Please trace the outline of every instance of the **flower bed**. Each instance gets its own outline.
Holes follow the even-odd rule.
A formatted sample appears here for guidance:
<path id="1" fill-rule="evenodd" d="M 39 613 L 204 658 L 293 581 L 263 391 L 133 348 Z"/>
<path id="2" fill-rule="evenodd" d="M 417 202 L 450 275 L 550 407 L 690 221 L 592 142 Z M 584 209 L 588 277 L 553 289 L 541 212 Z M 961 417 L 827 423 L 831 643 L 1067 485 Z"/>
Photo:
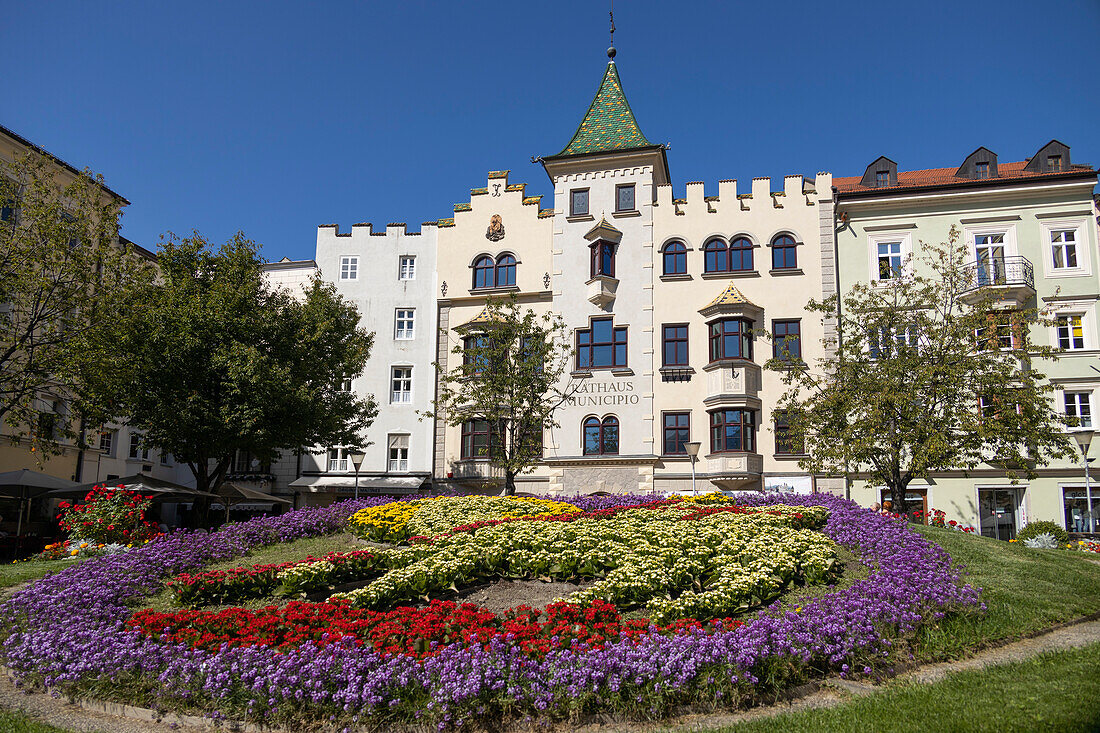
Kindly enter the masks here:
<path id="1" fill-rule="evenodd" d="M 535 657 L 499 634 L 479 644 L 441 644 L 430 657 L 389 653 L 354 639 L 303 642 L 287 648 L 224 645 L 214 650 L 154 639 L 127 626 L 132 599 L 153 594 L 171 576 L 239 555 L 257 545 L 338 531 L 356 510 L 383 503 L 374 499 L 304 510 L 227 527 L 211 535 L 178 532 L 121 555 L 90 559 L 18 592 L 0 608 L 10 633 L 4 645 L 4 660 L 22 679 L 63 686 L 75 693 L 117 694 L 133 688 L 160 707 L 192 707 L 213 714 L 286 725 L 349 724 L 362 719 L 376 725 L 428 719 L 443 727 L 529 715 L 563 720 L 591 712 L 660 715 L 683 703 L 723 705 L 829 670 L 867 675 L 891 665 L 916 627 L 955 609 L 981 605 L 976 590 L 962 584 L 946 553 L 898 520 L 872 513 L 838 497 L 782 496 L 784 505 L 827 507 L 829 516 L 820 532 L 855 554 L 868 569 L 868 576 L 793 609 L 774 604 L 736 628 L 686 630 L 606 639 L 602 647 L 552 648 Z M 570 500 L 579 510 L 592 511 L 647 503 L 653 496 Z M 758 505 L 778 500 L 774 496 L 747 498 L 743 503 Z"/>
<path id="2" fill-rule="evenodd" d="M 424 608 L 401 607 L 385 613 L 353 608 L 345 603 L 318 603 L 292 602 L 283 608 L 272 606 L 257 610 L 233 608 L 217 613 L 191 610 L 168 613 L 147 609 L 137 613 L 126 623 L 148 635 L 208 650 L 218 650 L 222 645 L 291 648 L 308 641 L 322 645 L 349 640 L 387 654 L 401 654 L 421 658 L 441 653 L 447 644 L 483 645 L 500 636 L 532 656 L 542 656 L 554 649 L 600 648 L 621 638 L 637 640 L 647 633 L 673 633 L 705 626 L 692 618 L 661 627 L 653 626 L 645 619 L 624 620 L 614 605 L 597 600 L 585 608 L 566 603 L 550 604 L 545 610 L 546 620 L 540 620 L 540 611 L 523 605 L 499 615 L 473 605 L 436 600 Z M 706 625 L 709 630 L 734 628 L 742 622 L 726 619 Z"/>
<path id="3" fill-rule="evenodd" d="M 393 542 L 403 540 L 411 536 L 432 536 L 456 526 L 487 520 L 540 517 L 582 512 L 577 506 L 567 503 L 528 497 L 475 497 L 456 497 L 444 496 L 408 501 L 395 501 L 383 506 L 360 510 L 349 519 L 349 528 L 357 534 L 368 539 Z"/>

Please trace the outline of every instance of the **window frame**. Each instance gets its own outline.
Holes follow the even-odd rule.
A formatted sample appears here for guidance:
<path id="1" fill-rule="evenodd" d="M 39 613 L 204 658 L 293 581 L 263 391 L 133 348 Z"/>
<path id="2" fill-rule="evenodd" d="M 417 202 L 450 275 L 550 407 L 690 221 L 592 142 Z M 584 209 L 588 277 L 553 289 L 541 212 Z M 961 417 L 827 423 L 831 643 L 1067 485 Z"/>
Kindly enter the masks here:
<path id="1" fill-rule="evenodd" d="M 463 422 L 460 429 L 460 460 L 490 461 L 493 457 L 494 448 L 500 448 L 500 431 L 492 428 L 491 421 L 478 419 Z M 477 436 L 485 436 L 484 445 L 479 447 L 476 441 Z M 485 429 L 479 429 L 483 424 Z M 484 453 L 478 453 L 482 448 Z"/>
<path id="2" fill-rule="evenodd" d="M 569 195 L 570 213 L 570 217 L 590 216 L 590 188 L 578 188 L 570 189 Z M 584 211 L 578 211 L 576 203 L 576 199 L 577 195 L 583 193 L 584 195 Z"/>
<path id="3" fill-rule="evenodd" d="M 687 267 L 687 245 L 681 240 L 671 240 L 665 244 L 662 250 L 662 276 L 682 276 L 688 274 Z M 674 264 L 679 263 L 680 269 L 676 271 L 670 271 L 668 266 L 670 256 L 673 260 Z M 671 251 L 675 247 L 680 248 L 675 251 Z"/>
<path id="4" fill-rule="evenodd" d="M 416 308 L 403 307 L 395 308 L 395 316 L 394 339 L 403 341 L 414 340 L 415 334 L 415 318 Z M 401 324 L 406 321 L 409 325 L 407 330 L 401 329 Z M 403 319 L 401 313 L 405 313 L 412 314 Z M 406 332 L 408 335 L 401 335 Z"/>
<path id="5" fill-rule="evenodd" d="M 637 211 L 636 190 L 636 183 L 626 183 L 624 184 L 617 184 L 615 188 L 615 213 L 632 213 Z M 623 208 L 620 206 L 621 202 L 621 192 L 626 190 L 630 191 L 631 204 L 630 208 Z"/>
<path id="6" fill-rule="evenodd" d="M 620 454 L 621 430 L 621 423 L 615 414 L 607 414 L 601 418 L 594 415 L 587 416 L 582 421 L 581 443 L 582 455 L 589 456 L 616 456 Z M 589 432 L 592 428 L 596 428 L 596 451 L 590 451 L 588 447 L 588 440 Z M 609 450 L 608 445 L 613 440 L 613 450 Z M 614 437 L 609 439 L 612 429 Z"/>
<path id="7" fill-rule="evenodd" d="M 132 432 L 129 434 L 128 457 L 129 460 L 149 461 L 151 453 L 147 445 L 143 445 L 145 434 L 138 432 Z"/>
<path id="8" fill-rule="evenodd" d="M 391 367 L 390 404 L 411 404 L 413 385 L 412 379 L 413 367 L 408 365 L 396 365 Z M 406 389 L 397 389 L 399 383 Z M 405 374 L 399 376 L 398 372 L 404 372 Z"/>
<path id="9" fill-rule="evenodd" d="M 330 447 L 327 452 L 326 469 L 326 473 L 347 473 L 353 471 L 353 466 L 350 460 L 349 453 L 349 449 L 345 447 Z"/>
<path id="10" fill-rule="evenodd" d="M 662 368 L 690 368 L 690 328 L 688 323 L 673 323 L 671 324 L 662 324 Z M 669 362 L 667 358 L 668 354 L 668 346 L 671 343 L 683 346 L 683 361 Z M 682 339 L 678 334 L 670 338 L 669 329 L 683 329 Z M 679 354 L 679 346 L 676 347 L 677 357 Z"/>
<path id="11" fill-rule="evenodd" d="M 772 414 L 773 419 L 774 447 L 774 455 L 788 457 L 805 455 L 805 440 L 795 441 L 789 435 L 790 423 L 787 411 L 783 410 L 775 410 Z"/>
<path id="12" fill-rule="evenodd" d="M 1093 390 L 1075 389 L 1064 389 L 1062 402 L 1064 414 L 1068 417 L 1074 417 L 1081 421 L 1077 428 L 1094 429 L 1093 416 L 1094 412 L 1092 406 Z M 1071 403 L 1070 396 L 1073 396 L 1073 412 L 1070 411 Z M 1081 412 L 1082 406 L 1087 414 L 1083 418 Z"/>
<path id="13" fill-rule="evenodd" d="M 710 428 L 711 453 L 716 454 L 743 453 L 756 453 L 756 409 L 739 408 L 724 408 L 708 412 Z M 727 428 L 736 425 L 740 432 L 740 446 L 733 448 L 729 447 Z M 727 420 L 727 414 L 737 413 L 740 417 L 739 421 Z"/>
<path id="14" fill-rule="evenodd" d="M 702 248 L 704 259 L 704 274 L 722 274 L 731 272 L 730 267 L 731 263 L 730 258 L 729 243 L 723 237 L 715 236 L 707 239 Z M 720 243 L 722 247 L 712 247 L 711 244 Z M 711 267 L 712 256 L 714 259 L 715 268 Z"/>
<path id="15" fill-rule="evenodd" d="M 1070 311 L 1057 313 L 1054 320 L 1054 335 L 1053 342 L 1057 348 L 1067 352 L 1084 351 L 1091 348 L 1091 340 L 1088 336 L 1087 321 L 1087 312 Z M 1080 346 L 1074 345 L 1075 337 L 1074 338 L 1072 319 L 1078 319 L 1080 326 Z M 1062 339 L 1061 330 L 1063 326 L 1064 320 L 1068 329 L 1067 346 L 1062 346 Z"/>
<path id="16" fill-rule="evenodd" d="M 730 360 L 753 361 L 754 321 L 745 317 L 737 316 L 732 316 L 708 321 L 708 351 L 709 363 L 713 363 Z M 725 339 L 736 334 L 739 346 L 740 355 L 729 356 L 725 351 Z M 726 329 L 726 323 L 735 322 L 741 327 L 735 332 L 731 332 Z M 721 327 L 716 331 L 716 325 Z"/>
<path id="17" fill-rule="evenodd" d="M 615 278 L 615 265 L 617 244 L 606 240 L 599 239 L 590 244 L 590 279 L 602 276 L 603 277 Z"/>
<path id="18" fill-rule="evenodd" d="M 409 458 L 411 439 L 410 433 L 391 433 L 387 435 L 387 473 L 409 473 Z M 398 456 L 395 459 L 395 450 Z M 401 444 L 403 438 L 404 445 Z"/>
<path id="19" fill-rule="evenodd" d="M 1042 233 L 1044 275 L 1050 278 L 1073 277 L 1086 277 L 1091 275 L 1092 263 L 1087 221 L 1082 219 L 1043 220 L 1040 226 Z M 1074 235 L 1073 245 L 1076 262 L 1075 267 L 1055 267 L 1054 253 L 1057 246 L 1066 244 L 1065 242 L 1057 243 L 1053 241 L 1056 233 L 1072 231 Z"/>
<path id="20" fill-rule="evenodd" d="M 679 410 L 661 412 L 662 436 L 662 456 L 687 456 L 686 443 L 691 442 L 691 411 Z M 674 449 L 678 444 L 683 450 L 669 450 L 669 430 L 676 431 L 678 435 L 674 439 Z M 671 417 L 677 419 L 677 424 L 669 425 L 667 420 Z M 679 424 L 680 417 L 684 419 L 685 424 Z M 678 437 L 682 431 L 684 435 L 683 440 Z"/>
<path id="21" fill-rule="evenodd" d="M 358 281 L 358 273 L 359 255 L 341 255 L 340 262 L 339 281 Z"/>
<path id="22" fill-rule="evenodd" d="M 801 318 L 797 319 L 773 319 L 772 324 L 773 348 L 773 359 L 794 365 L 803 363 L 801 348 Z M 782 342 L 779 337 L 778 330 L 780 324 L 785 324 L 788 328 L 792 323 L 796 330 L 794 334 L 786 333 Z M 782 345 L 794 342 L 796 353 L 792 354 L 789 347 L 785 349 L 786 354 L 782 353 Z M 795 336 L 793 342 L 788 340 L 791 335 Z"/>
<path id="23" fill-rule="evenodd" d="M 412 281 L 416 279 L 416 255 L 401 255 L 399 258 L 399 270 L 398 281 Z"/>
<path id="24" fill-rule="evenodd" d="M 798 248 L 799 242 L 792 233 L 780 233 L 773 237 L 769 245 L 771 249 L 772 263 L 772 271 L 776 272 L 799 270 L 798 259 Z M 776 258 L 782 251 L 782 264 L 777 265 Z M 791 264 L 787 264 L 787 253 L 789 252 L 793 258 Z M 789 244 L 788 242 L 782 240 L 789 240 Z"/>
<path id="25" fill-rule="evenodd" d="M 575 367 L 577 371 L 589 371 L 605 369 L 623 369 L 628 368 L 629 360 L 629 343 L 628 326 L 615 326 L 613 316 L 606 317 L 593 317 L 589 319 L 589 326 L 584 329 L 577 329 L 574 337 L 575 349 Z M 595 341 L 596 323 L 609 322 L 611 326 L 611 342 Z M 595 365 L 595 350 L 599 346 L 611 346 L 611 364 Z M 618 357 L 620 344 L 622 348 L 623 362 L 619 363 Z M 587 334 L 588 344 L 582 344 L 582 334 Z M 587 352 L 587 365 L 582 364 L 582 355 Z M 618 340 L 621 331 L 622 341 Z"/>

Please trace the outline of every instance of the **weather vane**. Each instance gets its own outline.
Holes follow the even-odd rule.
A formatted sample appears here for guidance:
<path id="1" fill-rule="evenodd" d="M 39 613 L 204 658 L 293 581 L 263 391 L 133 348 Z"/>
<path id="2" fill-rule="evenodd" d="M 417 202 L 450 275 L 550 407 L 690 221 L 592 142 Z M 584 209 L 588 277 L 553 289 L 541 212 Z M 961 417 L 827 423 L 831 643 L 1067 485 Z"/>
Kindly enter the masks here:
<path id="1" fill-rule="evenodd" d="M 611 44 L 608 49 L 607 54 L 610 59 L 614 59 L 616 52 L 614 45 L 614 36 L 615 28 L 613 10 L 614 1 L 611 0 L 611 8 L 609 13 L 610 19 L 610 34 Z"/>

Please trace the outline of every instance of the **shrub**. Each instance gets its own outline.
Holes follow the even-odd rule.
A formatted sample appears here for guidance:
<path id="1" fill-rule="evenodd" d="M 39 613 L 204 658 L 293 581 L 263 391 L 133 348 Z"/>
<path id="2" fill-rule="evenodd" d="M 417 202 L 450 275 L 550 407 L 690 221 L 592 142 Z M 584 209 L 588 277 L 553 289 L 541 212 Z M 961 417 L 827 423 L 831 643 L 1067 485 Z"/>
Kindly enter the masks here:
<path id="1" fill-rule="evenodd" d="M 1043 533 L 1033 538 L 1024 539 L 1024 544 L 1028 547 L 1034 549 L 1056 549 L 1061 546 L 1051 533 Z"/>
<path id="2" fill-rule="evenodd" d="M 99 485 L 86 495 L 83 503 L 71 505 L 67 502 L 61 502 L 58 518 L 61 529 L 68 532 L 70 540 L 80 539 L 99 544 L 130 544 L 144 542 L 157 533 L 156 524 L 145 520 L 145 512 L 151 507 L 151 497 L 120 488 L 114 489 Z"/>
<path id="3" fill-rule="evenodd" d="M 1021 529 L 1016 538 L 1023 543 L 1026 540 L 1035 538 L 1043 534 L 1049 534 L 1059 543 L 1064 545 L 1069 542 L 1068 532 L 1053 521 L 1041 520 L 1031 522 Z"/>

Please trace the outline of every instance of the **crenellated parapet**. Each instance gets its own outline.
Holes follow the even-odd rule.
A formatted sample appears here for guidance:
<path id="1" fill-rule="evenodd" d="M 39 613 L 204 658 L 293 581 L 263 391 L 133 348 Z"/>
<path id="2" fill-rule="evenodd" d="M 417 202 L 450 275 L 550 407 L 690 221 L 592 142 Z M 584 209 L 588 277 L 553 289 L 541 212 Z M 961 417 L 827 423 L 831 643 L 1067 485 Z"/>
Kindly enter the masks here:
<path id="1" fill-rule="evenodd" d="M 752 179 L 747 191 L 739 191 L 737 179 L 726 179 L 718 181 L 718 192 L 707 195 L 704 182 L 694 181 L 685 184 L 685 195 L 681 198 L 674 197 L 672 184 L 666 184 L 657 186 L 657 206 L 671 208 L 676 215 L 715 214 L 733 214 L 764 209 L 803 209 L 816 206 L 820 200 L 831 200 L 832 175 L 828 173 L 820 173 L 814 178 L 808 179 L 801 175 L 789 175 L 784 177 L 782 190 L 772 191 L 770 177 L 761 177 Z"/>
<path id="2" fill-rule="evenodd" d="M 356 238 L 363 236 L 370 237 L 403 236 L 421 236 L 421 231 L 407 231 L 407 224 L 403 222 L 392 222 L 387 224 L 383 230 L 375 232 L 372 223 L 361 222 L 353 224 L 350 231 L 341 233 L 339 224 L 327 224 L 318 226 L 318 238 L 325 236 L 343 238 L 347 237 Z M 436 222 L 426 222 L 421 226 L 436 226 Z"/>

